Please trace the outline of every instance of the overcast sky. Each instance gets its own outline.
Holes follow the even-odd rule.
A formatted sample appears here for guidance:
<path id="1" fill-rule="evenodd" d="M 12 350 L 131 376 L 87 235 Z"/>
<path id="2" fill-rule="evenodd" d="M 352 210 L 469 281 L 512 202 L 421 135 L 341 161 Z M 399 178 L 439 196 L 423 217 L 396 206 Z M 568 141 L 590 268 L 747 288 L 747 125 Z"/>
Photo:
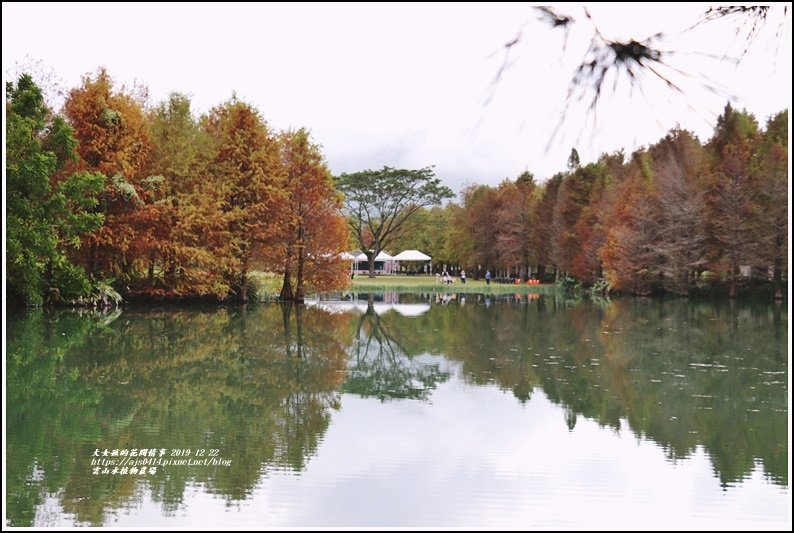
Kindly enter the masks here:
<path id="1" fill-rule="evenodd" d="M 3 77 L 14 76 L 19 65 L 35 61 L 56 74 L 64 88 L 75 87 L 83 76 L 104 65 L 119 85 L 138 82 L 148 87 L 153 104 L 175 90 L 189 94 L 198 114 L 226 100 L 233 94 L 256 105 L 270 125 L 277 129 L 307 127 L 323 149 L 333 173 L 389 166 L 416 168 L 435 164 L 437 174 L 457 192 L 467 181 L 494 185 L 530 169 L 540 181 L 565 168 L 570 149 L 575 145 L 584 163 L 595 160 L 602 152 L 624 148 L 629 151 L 655 141 L 676 123 L 707 140 L 729 94 L 763 124 L 770 115 L 791 106 L 791 13 L 782 24 L 782 8 L 773 14 L 738 67 L 708 56 L 740 55 L 745 42 L 728 22 L 707 23 L 685 32 L 709 6 L 705 4 L 625 8 L 621 5 L 591 6 L 592 22 L 587 20 L 581 7 L 563 6 L 559 9 L 575 18 L 569 35 L 542 22 L 529 4 L 316 5 L 186 4 L 173 5 L 3 4 Z M 679 52 L 663 57 L 687 75 L 668 69 L 662 72 L 686 92 L 683 97 L 652 76 L 641 78 L 643 90 L 630 90 L 626 75 L 607 79 L 597 113 L 588 113 L 585 104 L 573 102 L 563 121 L 561 113 L 573 72 L 584 56 L 596 26 L 605 37 L 640 40 L 661 31 L 671 36 L 659 46 Z M 520 43 L 510 49 L 509 68 L 494 82 L 505 61 L 505 44 L 521 33 Z M 704 89 L 704 79 L 722 87 L 717 93 Z"/>

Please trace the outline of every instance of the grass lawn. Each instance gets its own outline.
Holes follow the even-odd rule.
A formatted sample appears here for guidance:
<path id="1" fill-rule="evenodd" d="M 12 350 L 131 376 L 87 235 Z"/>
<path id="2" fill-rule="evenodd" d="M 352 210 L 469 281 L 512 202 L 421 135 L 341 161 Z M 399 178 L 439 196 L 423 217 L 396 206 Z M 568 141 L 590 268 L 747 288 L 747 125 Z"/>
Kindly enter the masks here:
<path id="1" fill-rule="evenodd" d="M 346 290 L 332 292 L 379 292 L 384 291 L 405 292 L 452 293 L 520 294 L 534 293 L 547 294 L 554 294 L 555 289 L 553 284 L 529 286 L 525 284 L 500 284 L 492 283 L 487 286 L 484 280 L 474 280 L 468 279 L 465 284 L 461 284 L 459 278 L 454 278 L 455 282 L 451 286 L 437 283 L 435 276 L 397 276 L 385 275 L 371 279 L 364 275 L 357 275 L 351 284 Z M 251 280 L 260 299 L 265 300 L 271 300 L 278 297 L 281 287 L 282 279 L 275 274 L 262 272 L 252 272 Z"/>
<path id="2" fill-rule="evenodd" d="M 350 290 L 359 291 L 386 291 L 407 292 L 424 291 L 428 292 L 485 293 L 537 293 L 552 294 L 555 290 L 553 285 L 548 284 L 544 285 L 508 284 L 494 284 L 487 285 L 484 280 L 467 279 L 465 284 L 460 283 L 459 277 L 454 278 L 455 282 L 451 285 L 439 284 L 434 276 L 413 276 L 387 275 L 369 278 L 365 275 L 356 275 Z"/>

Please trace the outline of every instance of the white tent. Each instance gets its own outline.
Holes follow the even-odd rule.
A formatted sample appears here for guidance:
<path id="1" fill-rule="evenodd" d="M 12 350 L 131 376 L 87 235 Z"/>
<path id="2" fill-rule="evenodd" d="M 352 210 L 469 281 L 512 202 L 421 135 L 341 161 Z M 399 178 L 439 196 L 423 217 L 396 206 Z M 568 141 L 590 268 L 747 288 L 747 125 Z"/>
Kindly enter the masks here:
<path id="1" fill-rule="evenodd" d="M 380 251 L 374 259 L 374 261 L 382 263 L 382 266 L 375 272 L 382 273 L 391 273 L 396 269 L 396 264 L 391 255 L 384 251 Z M 353 267 L 356 272 L 368 271 L 368 259 L 365 253 L 358 250 L 349 253 L 353 258 L 354 263 Z"/>
<path id="2" fill-rule="evenodd" d="M 367 261 L 367 255 L 363 252 L 359 252 L 356 250 L 357 253 L 347 254 L 347 252 L 343 252 L 350 256 L 357 261 Z M 381 251 L 378 255 L 375 256 L 375 261 L 390 261 L 394 258 L 385 252 Z"/>
<path id="3" fill-rule="evenodd" d="M 431 257 L 417 250 L 406 250 L 393 257 L 393 259 L 403 261 L 430 261 Z"/>
<path id="4" fill-rule="evenodd" d="M 383 271 L 390 274 L 396 272 L 396 262 L 391 255 L 385 252 L 386 251 L 382 251 L 375 257 L 375 261 L 384 261 Z"/>
<path id="5" fill-rule="evenodd" d="M 363 252 L 355 251 L 352 253 L 343 252 L 342 255 L 343 258 L 348 259 L 359 261 L 367 261 L 367 255 Z M 375 257 L 375 261 L 386 261 L 391 260 L 394 258 L 383 250 Z"/>

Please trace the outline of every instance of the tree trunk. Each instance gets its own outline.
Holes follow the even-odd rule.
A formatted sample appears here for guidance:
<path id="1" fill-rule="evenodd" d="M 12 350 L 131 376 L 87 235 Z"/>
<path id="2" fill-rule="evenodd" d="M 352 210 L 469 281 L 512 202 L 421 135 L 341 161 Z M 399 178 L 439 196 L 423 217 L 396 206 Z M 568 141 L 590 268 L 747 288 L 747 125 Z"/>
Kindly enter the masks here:
<path id="1" fill-rule="evenodd" d="M 168 262 L 168 268 L 166 272 L 165 279 L 167 288 L 171 290 L 175 290 L 176 286 L 176 262 L 173 256 L 170 256 Z"/>
<path id="2" fill-rule="evenodd" d="M 247 258 L 243 260 L 241 272 L 241 299 L 242 303 L 248 303 L 248 296 L 247 292 L 248 288 L 248 277 Z"/>
<path id="3" fill-rule="evenodd" d="M 777 232 L 775 240 L 775 254 L 773 270 L 773 282 L 775 289 L 774 296 L 775 300 L 783 300 L 782 280 L 783 248 L 784 237 L 781 232 Z"/>
<path id="4" fill-rule="evenodd" d="M 371 255 L 368 254 L 369 272 L 369 277 L 371 278 L 375 278 L 374 269 L 375 259 L 374 261 L 375 255 L 374 253 Z"/>
<path id="5" fill-rule="evenodd" d="M 165 283 L 167 288 L 173 291 L 176 291 L 177 279 L 177 262 L 178 260 L 172 248 L 168 253 L 166 263 L 168 266 L 164 273 Z M 170 226 L 172 232 L 175 231 L 172 229 L 177 227 L 178 218 L 175 211 L 179 209 L 179 201 L 175 198 L 176 192 L 172 184 L 170 195 L 173 199 L 171 215 L 170 218 Z M 172 234 L 171 239 L 176 237 Z"/>
<path id="6" fill-rule="evenodd" d="M 297 303 L 304 303 L 304 271 L 305 261 L 302 234 L 302 228 L 299 226 L 299 241 L 297 271 L 296 288 L 294 299 Z"/>
<path id="7" fill-rule="evenodd" d="M 294 247 L 293 249 L 294 243 L 291 242 L 287 245 L 283 280 L 282 287 L 279 296 L 280 301 L 290 302 L 294 301 L 295 297 L 292 286 L 292 270 Z"/>
<path id="8" fill-rule="evenodd" d="M 244 303 L 248 303 L 248 297 L 247 293 L 248 287 L 248 281 L 247 274 L 243 273 L 242 277 L 241 288 L 241 301 Z"/>
<path id="9" fill-rule="evenodd" d="M 291 272 L 288 266 L 285 270 L 283 282 L 279 297 L 280 300 L 285 301 L 292 301 L 294 298 L 291 283 Z"/>
<path id="10" fill-rule="evenodd" d="M 152 252 L 150 255 L 147 276 L 147 280 L 149 287 L 154 287 L 154 274 L 155 258 L 155 254 Z"/>

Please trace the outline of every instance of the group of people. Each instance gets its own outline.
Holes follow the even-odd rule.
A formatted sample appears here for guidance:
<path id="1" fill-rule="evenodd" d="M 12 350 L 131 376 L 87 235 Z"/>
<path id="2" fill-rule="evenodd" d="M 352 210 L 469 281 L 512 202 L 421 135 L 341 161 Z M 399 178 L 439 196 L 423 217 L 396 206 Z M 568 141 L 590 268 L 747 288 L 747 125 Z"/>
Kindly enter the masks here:
<path id="1" fill-rule="evenodd" d="M 437 283 L 450 284 L 454 283 L 454 279 L 447 270 L 443 270 L 441 274 L 436 273 L 436 279 Z M 466 274 L 465 270 L 461 269 L 459 275 L 460 281 L 462 284 L 466 284 Z M 484 276 L 487 285 L 491 285 L 490 284 L 492 277 L 490 270 L 487 270 Z"/>
<path id="2" fill-rule="evenodd" d="M 454 283 L 454 280 L 447 270 L 445 270 L 439 275 L 437 272 L 436 277 L 437 283 L 451 284 Z M 461 270 L 459 274 L 460 281 L 463 285 L 466 283 L 466 275 L 465 270 Z"/>

